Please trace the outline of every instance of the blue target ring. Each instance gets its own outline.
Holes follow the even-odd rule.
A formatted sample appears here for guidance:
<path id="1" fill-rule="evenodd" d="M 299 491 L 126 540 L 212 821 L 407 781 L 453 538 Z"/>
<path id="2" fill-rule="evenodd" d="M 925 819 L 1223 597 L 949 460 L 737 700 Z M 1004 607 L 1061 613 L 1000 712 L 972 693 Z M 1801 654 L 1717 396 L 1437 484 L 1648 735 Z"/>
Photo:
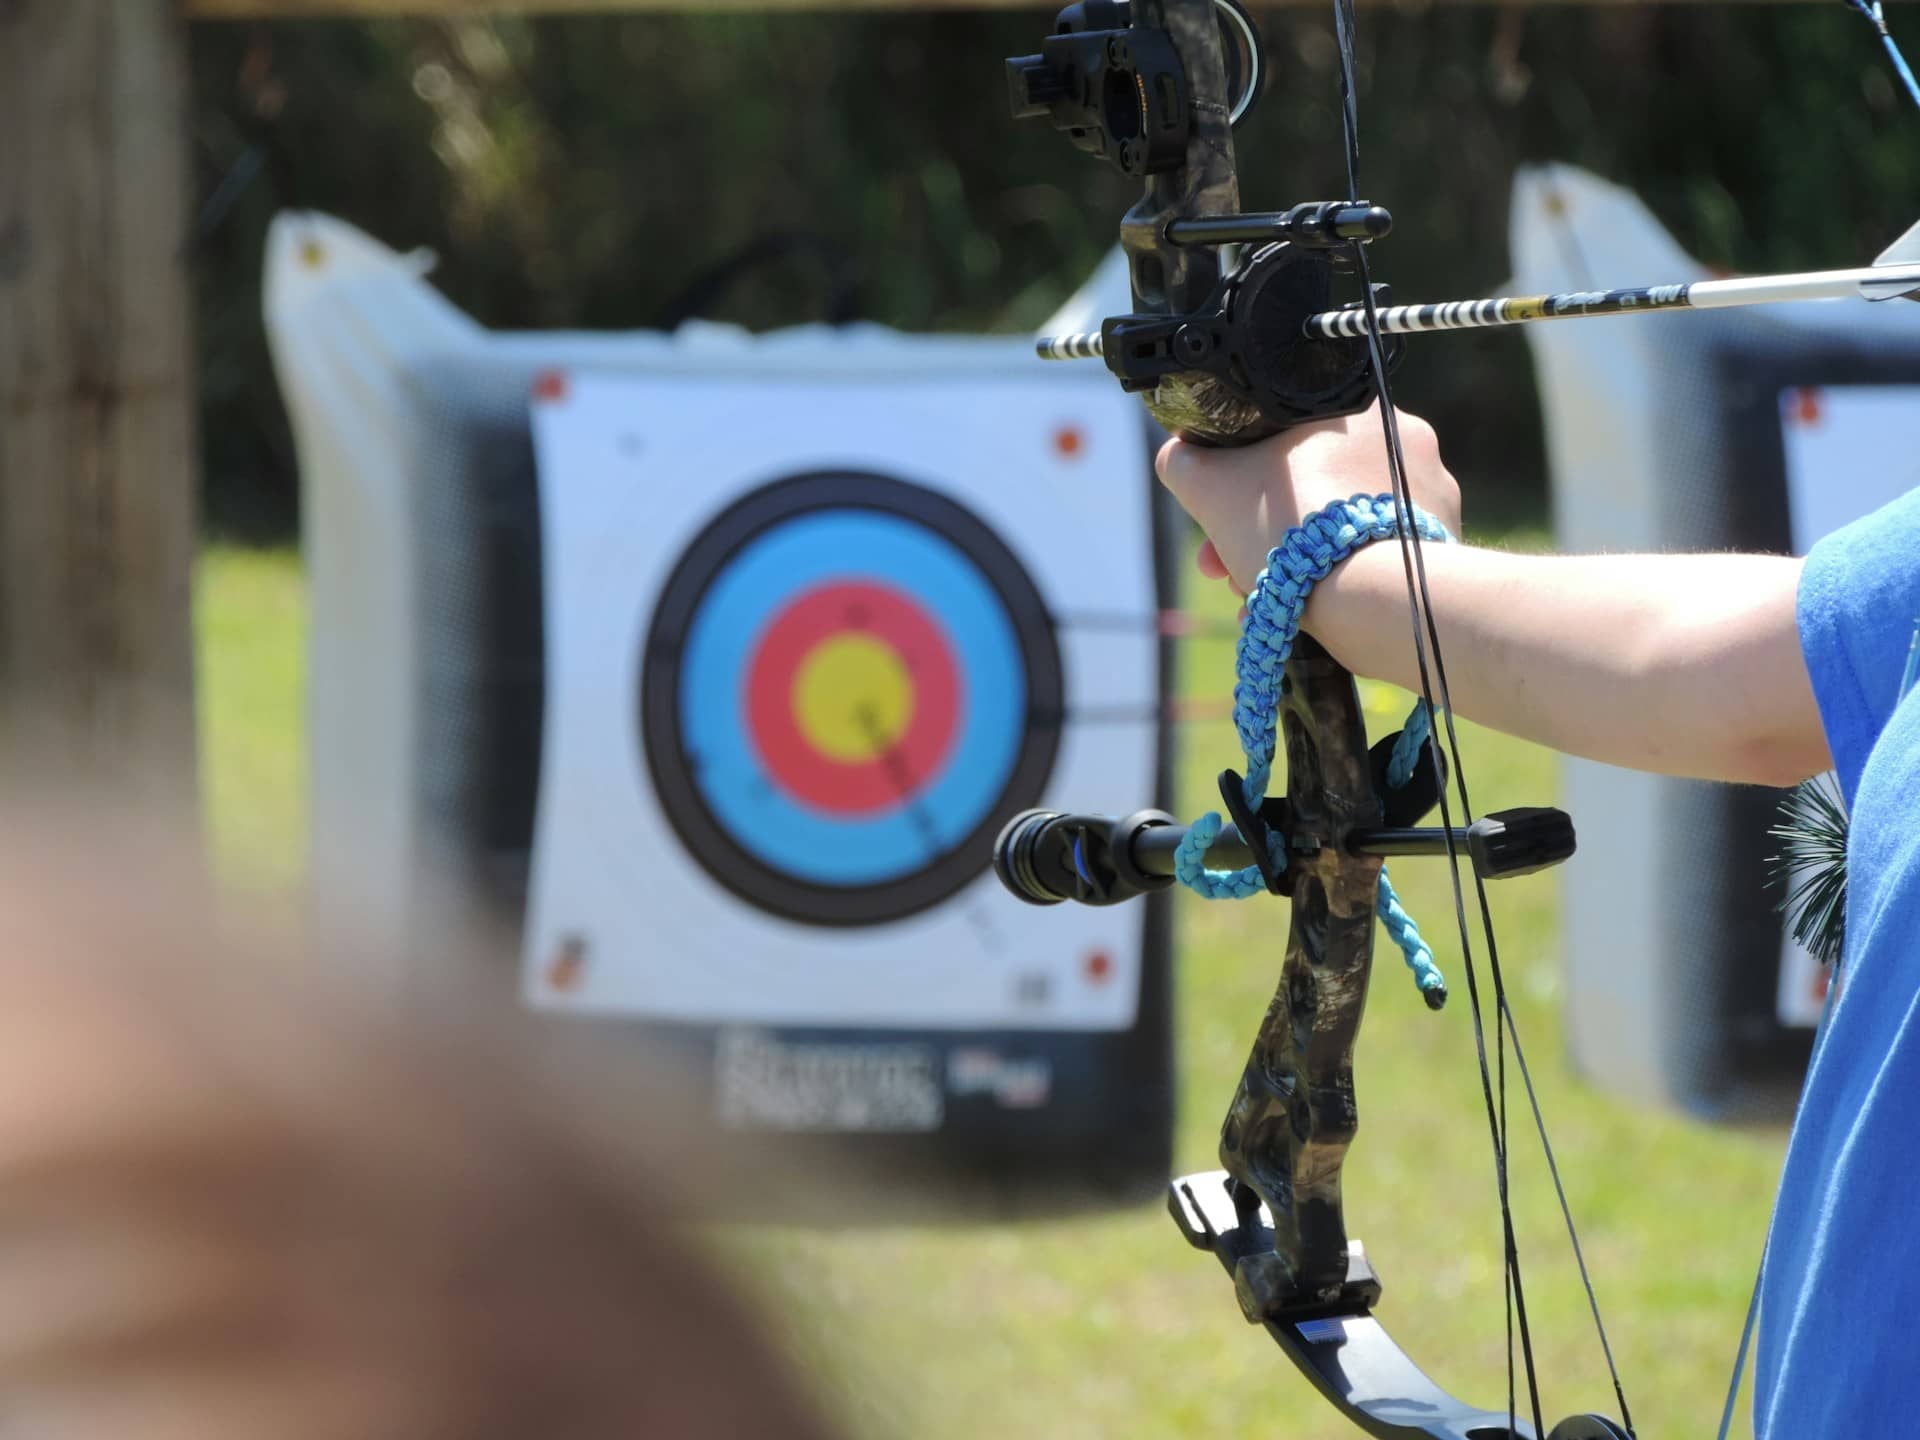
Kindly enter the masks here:
<path id="1" fill-rule="evenodd" d="M 707 593 L 687 637 L 680 692 L 681 735 L 688 751 L 699 758 L 696 782 L 709 809 L 717 815 L 755 815 L 758 823 L 740 833 L 741 844 L 764 863 L 821 885 L 848 887 L 888 883 L 923 866 L 930 847 L 939 854 L 963 842 L 998 799 L 1017 759 L 1028 706 L 1024 659 L 1006 606 L 978 566 L 945 538 L 902 516 L 844 509 L 800 517 L 761 534 L 735 555 Z M 810 588 L 852 577 L 880 583 L 910 596 L 939 620 L 953 647 L 962 680 L 956 743 L 936 775 L 878 814 L 857 819 L 829 813 L 795 798 L 768 774 L 764 756 L 756 755 L 741 697 L 750 653 L 784 604 Z"/>
<path id="2" fill-rule="evenodd" d="M 764 909 L 816 924 L 869 924 L 897 918 L 943 901 L 987 868 L 993 835 L 1008 816 L 1037 802 L 1057 754 L 1062 706 L 1061 666 L 1053 628 L 1036 588 L 1008 547 L 978 518 L 942 495 L 872 474 L 801 476 L 755 492 L 730 508 L 694 541 L 661 592 L 642 665 L 641 739 L 661 803 L 687 849 L 723 884 Z M 879 655 L 906 692 L 880 705 L 870 755 L 831 757 L 767 738 L 798 733 L 753 708 L 780 705 L 811 655 L 784 652 L 848 641 Z M 863 696 L 832 696 L 858 711 Z"/>

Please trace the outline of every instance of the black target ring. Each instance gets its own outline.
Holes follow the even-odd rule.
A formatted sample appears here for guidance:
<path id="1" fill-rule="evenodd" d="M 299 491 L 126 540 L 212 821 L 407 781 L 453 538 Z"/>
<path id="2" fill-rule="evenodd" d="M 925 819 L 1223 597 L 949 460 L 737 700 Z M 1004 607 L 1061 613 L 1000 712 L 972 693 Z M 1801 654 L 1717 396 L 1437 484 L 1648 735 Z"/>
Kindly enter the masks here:
<path id="1" fill-rule="evenodd" d="M 988 870 L 992 840 L 1008 817 L 1039 802 L 1057 759 L 1064 708 L 1063 670 L 1054 624 L 1026 568 L 993 530 L 963 505 L 919 485 L 871 472 L 807 473 L 767 485 L 731 505 L 690 543 L 659 593 L 640 659 L 638 737 L 661 809 L 687 852 L 722 886 L 757 908 L 802 923 L 849 928 L 897 921 L 945 902 Z M 844 695 L 862 719 L 851 728 L 836 704 Z"/>

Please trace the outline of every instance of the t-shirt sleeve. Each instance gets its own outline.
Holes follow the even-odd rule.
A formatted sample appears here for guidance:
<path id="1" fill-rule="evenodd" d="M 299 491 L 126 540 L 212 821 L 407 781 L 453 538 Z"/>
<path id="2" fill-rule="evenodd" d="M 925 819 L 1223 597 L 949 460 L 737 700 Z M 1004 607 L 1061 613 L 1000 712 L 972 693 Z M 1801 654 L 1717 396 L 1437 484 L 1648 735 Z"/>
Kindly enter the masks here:
<path id="1" fill-rule="evenodd" d="M 1838 775 L 1849 805 L 1871 748 L 1894 710 L 1909 649 L 1920 617 L 1920 490 L 1916 490 L 1820 540 L 1809 553 L 1800 579 L 1797 605 L 1800 642 Z"/>

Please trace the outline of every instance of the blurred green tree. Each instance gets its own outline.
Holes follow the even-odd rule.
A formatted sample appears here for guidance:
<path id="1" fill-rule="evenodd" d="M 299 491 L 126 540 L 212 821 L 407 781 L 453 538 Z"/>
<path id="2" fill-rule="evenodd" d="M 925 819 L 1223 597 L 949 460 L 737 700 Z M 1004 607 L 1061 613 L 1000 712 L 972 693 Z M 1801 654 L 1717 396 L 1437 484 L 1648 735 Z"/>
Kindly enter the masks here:
<path id="1" fill-rule="evenodd" d="M 442 257 L 436 279 L 454 301 L 491 327 L 650 328 L 694 312 L 762 328 L 850 316 L 917 330 L 1014 330 L 1039 322 L 1107 252 L 1133 189 L 1039 126 L 1011 123 L 1002 103 L 1001 59 L 1034 46 L 1046 19 L 1040 12 L 669 16 L 208 25 L 195 34 L 196 145 L 206 209 L 196 243 L 209 525 L 232 536 L 286 539 L 296 523 L 296 475 L 258 318 L 263 230 L 278 207 L 309 207 L 342 216 L 396 247 L 429 246 Z M 1365 186 L 1399 221 L 1378 266 L 1404 300 L 1479 293 L 1504 281 L 1508 192 L 1516 164 L 1564 159 L 1636 189 L 1691 251 L 1732 270 L 1852 263 L 1887 243 L 1920 210 L 1920 118 L 1906 110 L 1866 25 L 1840 6 L 1405 6 L 1368 11 L 1361 30 Z M 1493 332 L 1414 345 L 1399 398 L 1434 421 L 1482 519 L 1538 519 L 1545 511 L 1540 425 L 1525 342 Z M 1341 158 L 1329 18 L 1315 6 L 1263 12 L 1275 79 L 1240 141 L 1250 206 L 1337 194 Z"/>

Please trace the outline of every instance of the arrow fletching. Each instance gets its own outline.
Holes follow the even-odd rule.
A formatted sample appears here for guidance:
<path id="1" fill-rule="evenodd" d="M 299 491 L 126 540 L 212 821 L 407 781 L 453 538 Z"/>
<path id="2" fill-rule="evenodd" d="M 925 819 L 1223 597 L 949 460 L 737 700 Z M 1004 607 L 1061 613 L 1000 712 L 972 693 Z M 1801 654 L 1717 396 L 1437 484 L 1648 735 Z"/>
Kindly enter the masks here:
<path id="1" fill-rule="evenodd" d="M 1864 298 L 1873 301 L 1901 298 L 1920 300 L 1920 247 L 1920 223 L 1917 223 L 1875 259 L 1873 268 L 1896 267 L 1902 273 L 1882 279 L 1869 278 L 1861 282 L 1859 289 Z"/>

